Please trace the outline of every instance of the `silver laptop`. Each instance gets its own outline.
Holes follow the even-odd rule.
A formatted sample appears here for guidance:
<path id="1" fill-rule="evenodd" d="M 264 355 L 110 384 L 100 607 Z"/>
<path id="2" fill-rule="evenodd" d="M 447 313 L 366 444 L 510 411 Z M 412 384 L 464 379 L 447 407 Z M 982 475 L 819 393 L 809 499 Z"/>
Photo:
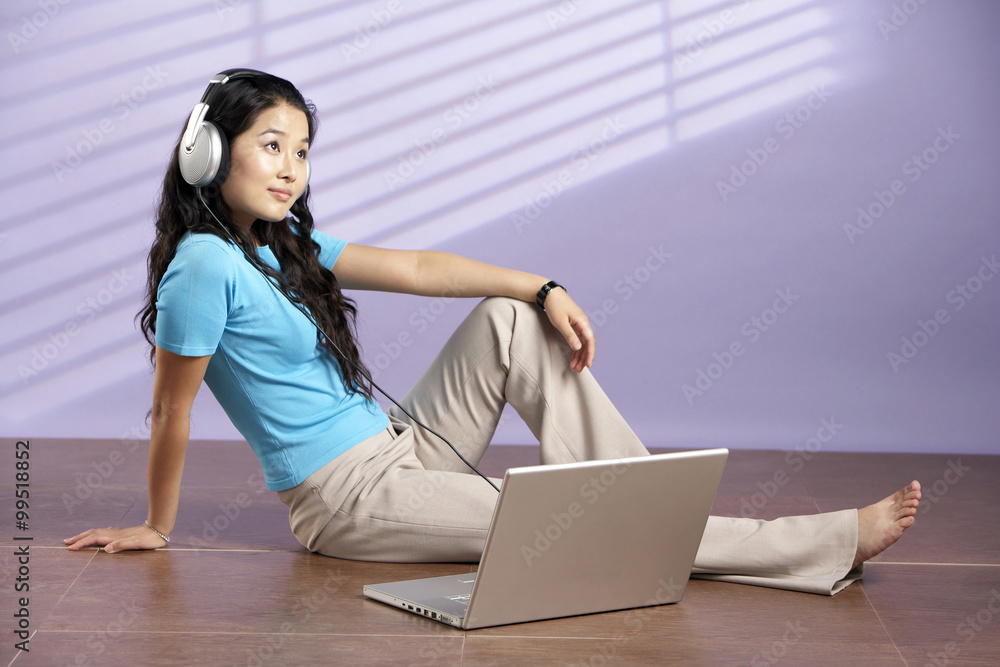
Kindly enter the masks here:
<path id="1" fill-rule="evenodd" d="M 506 473 L 477 573 L 473 573 L 363 586 L 365 596 L 458 628 L 469 629 L 678 602 L 683 596 L 728 454 L 727 448 L 629 458 L 509 469 Z"/>

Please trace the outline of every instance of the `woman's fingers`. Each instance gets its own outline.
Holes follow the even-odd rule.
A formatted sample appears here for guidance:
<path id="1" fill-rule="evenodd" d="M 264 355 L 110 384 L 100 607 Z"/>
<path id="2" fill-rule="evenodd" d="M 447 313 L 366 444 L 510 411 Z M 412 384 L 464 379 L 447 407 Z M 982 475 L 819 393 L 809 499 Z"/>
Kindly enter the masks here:
<path id="1" fill-rule="evenodd" d="M 91 529 L 67 539 L 63 542 L 72 550 L 78 550 L 82 548 L 96 544 L 100 546 L 104 546 L 102 532 L 113 530 L 111 527 L 106 529 Z"/>
<path id="2" fill-rule="evenodd" d="M 104 549 L 107 553 L 114 553 L 120 551 L 137 549 L 154 548 L 142 546 L 140 539 L 137 537 L 131 537 L 116 540 L 108 543 Z"/>
<path id="3" fill-rule="evenodd" d="M 90 535 L 67 545 L 70 550 L 79 550 L 91 546 L 97 546 L 101 547 L 105 545 L 106 541 L 101 539 L 98 535 Z"/>
<path id="4" fill-rule="evenodd" d="M 584 368 L 591 367 L 596 351 L 596 343 L 594 335 L 586 315 L 565 291 L 560 289 L 552 291 L 546 301 L 546 312 L 550 321 L 563 336 L 567 343 L 573 351 L 569 367 L 576 372 L 582 372 Z"/>
<path id="5" fill-rule="evenodd" d="M 585 368 L 591 367 L 596 353 L 596 342 L 588 321 L 585 319 L 574 325 L 582 342 L 581 348 L 576 351 L 574 361 L 578 362 L 578 366 L 573 370 L 581 371 Z"/>
<path id="6" fill-rule="evenodd" d="M 92 529 L 84 532 L 76 535 L 69 538 L 64 539 L 64 543 L 68 544 L 72 544 L 82 539 L 90 534 L 94 530 Z"/>
<path id="7" fill-rule="evenodd" d="M 165 546 L 166 542 L 154 533 L 143 526 L 137 526 L 132 528 L 122 529 L 111 527 L 104 529 L 91 529 L 75 536 L 64 540 L 70 550 L 78 550 L 91 546 L 104 547 L 108 553 L 137 549 L 155 549 Z"/>

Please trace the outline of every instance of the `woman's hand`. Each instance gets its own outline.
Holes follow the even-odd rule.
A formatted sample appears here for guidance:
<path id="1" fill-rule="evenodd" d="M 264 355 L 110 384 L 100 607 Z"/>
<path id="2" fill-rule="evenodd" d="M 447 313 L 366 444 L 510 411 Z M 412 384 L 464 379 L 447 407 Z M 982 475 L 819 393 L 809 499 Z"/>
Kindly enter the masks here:
<path id="1" fill-rule="evenodd" d="M 551 323 L 563 336 L 573 351 L 570 368 L 578 373 L 592 366 L 596 350 L 596 341 L 587 316 L 584 312 L 573 300 L 563 288 L 557 288 L 550 291 L 545 300 L 545 311 Z"/>
<path id="2" fill-rule="evenodd" d="M 154 549 L 166 546 L 167 542 L 144 525 L 134 527 L 128 528 L 109 527 L 102 529 L 91 529 L 70 538 L 63 540 L 70 550 L 79 550 L 86 547 L 96 545 L 104 548 L 105 552 L 112 553 L 125 550 L 135 550 Z"/>

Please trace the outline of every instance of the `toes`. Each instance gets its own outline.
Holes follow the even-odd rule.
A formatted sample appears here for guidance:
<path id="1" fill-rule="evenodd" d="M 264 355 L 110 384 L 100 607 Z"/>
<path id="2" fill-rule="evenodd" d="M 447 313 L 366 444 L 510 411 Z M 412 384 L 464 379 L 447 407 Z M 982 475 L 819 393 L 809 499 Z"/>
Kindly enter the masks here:
<path id="1" fill-rule="evenodd" d="M 903 488 L 900 492 L 903 496 L 919 497 L 921 493 L 921 487 L 919 481 L 913 480 L 910 484 Z"/>

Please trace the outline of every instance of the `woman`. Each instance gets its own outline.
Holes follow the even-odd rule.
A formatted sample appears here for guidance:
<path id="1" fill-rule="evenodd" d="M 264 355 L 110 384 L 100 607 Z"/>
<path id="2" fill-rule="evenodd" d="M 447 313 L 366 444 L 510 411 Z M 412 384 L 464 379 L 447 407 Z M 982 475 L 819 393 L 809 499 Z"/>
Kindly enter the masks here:
<path id="1" fill-rule="evenodd" d="M 341 558 L 390 561 L 475 561 L 480 557 L 497 492 L 472 474 L 440 439 L 413 424 L 413 416 L 458 445 L 473 465 L 484 455 L 506 401 L 512 404 L 539 439 L 542 463 L 644 455 L 646 450 L 590 375 L 596 344 L 585 314 L 565 290 L 541 276 L 505 269 L 440 252 L 388 250 L 346 243 L 314 230 L 308 203 L 309 152 L 317 128 L 313 108 L 288 81 L 252 70 L 233 71 L 215 77 L 188 123 L 166 175 L 157 218 L 157 236 L 149 256 L 149 284 L 140 325 L 153 347 L 155 370 L 149 462 L 149 511 L 143 526 L 90 530 L 65 540 L 72 551 L 96 544 L 109 552 L 165 547 L 174 524 L 193 400 L 203 378 L 260 459 L 267 483 L 289 507 L 292 531 L 309 550 Z M 891 545 L 913 521 L 921 488 L 917 482 L 865 509 L 767 521 L 710 517 L 694 568 L 698 576 L 832 594 L 861 576 L 861 563 Z M 342 288 L 486 298 L 468 317 L 403 402 L 386 416 L 373 399 L 354 338 L 355 307 Z M 215 132 L 203 120 L 219 128 L 221 152 L 201 160 L 202 139 Z"/>

